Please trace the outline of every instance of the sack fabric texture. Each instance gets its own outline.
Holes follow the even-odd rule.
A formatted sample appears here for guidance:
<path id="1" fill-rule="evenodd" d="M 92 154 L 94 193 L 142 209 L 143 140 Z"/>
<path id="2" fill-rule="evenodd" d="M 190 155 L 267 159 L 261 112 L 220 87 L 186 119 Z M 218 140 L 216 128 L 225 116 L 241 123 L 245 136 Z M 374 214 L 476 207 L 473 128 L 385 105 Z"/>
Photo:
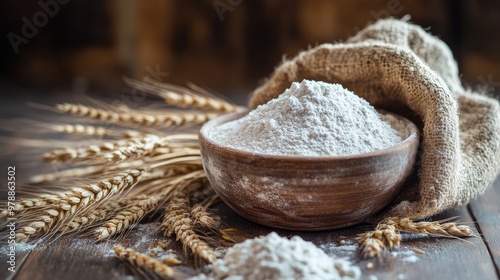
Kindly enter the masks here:
<path id="1" fill-rule="evenodd" d="M 500 173 L 500 106 L 497 100 L 463 87 L 459 78 L 458 68 L 450 50 L 445 43 L 414 24 L 394 19 L 383 19 L 367 27 L 344 43 L 324 44 L 300 53 L 296 57 L 281 64 L 264 84 L 254 91 L 248 105 L 254 108 L 278 96 L 293 83 L 308 79 L 341 84 L 366 100 L 377 108 L 382 108 L 407 117 L 416 123 L 421 129 L 421 144 L 413 180 L 408 180 L 402 191 L 385 211 L 379 216 L 394 216 L 414 218 L 424 218 L 466 204 L 486 190 Z"/>

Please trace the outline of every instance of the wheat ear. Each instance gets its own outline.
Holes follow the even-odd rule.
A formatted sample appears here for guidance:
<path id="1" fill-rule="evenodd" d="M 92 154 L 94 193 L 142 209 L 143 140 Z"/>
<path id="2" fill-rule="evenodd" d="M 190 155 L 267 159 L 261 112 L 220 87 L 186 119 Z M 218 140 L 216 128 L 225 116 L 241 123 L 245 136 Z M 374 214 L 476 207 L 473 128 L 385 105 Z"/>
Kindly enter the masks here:
<path id="1" fill-rule="evenodd" d="M 206 198 L 205 200 L 200 203 L 194 205 L 191 210 L 191 216 L 195 225 L 198 224 L 203 227 L 208 228 L 212 228 L 215 226 L 216 222 L 214 218 L 210 212 L 209 213 L 208 209 L 213 203 L 219 199 L 218 195 L 215 194 L 210 197 Z"/>
<path id="2" fill-rule="evenodd" d="M 160 202 L 165 201 L 171 193 L 173 189 L 182 190 L 187 185 L 192 184 L 204 178 L 200 176 L 201 172 L 196 171 L 194 172 L 177 177 L 161 184 L 162 188 L 139 196 L 135 198 L 131 205 L 120 211 L 111 219 L 105 222 L 102 227 L 96 228 L 95 235 L 98 240 L 104 240 L 111 236 L 122 232 L 138 223 L 139 221 L 149 213 L 157 208 Z M 164 172 L 159 172 L 158 175 L 163 177 Z"/>
<path id="3" fill-rule="evenodd" d="M 459 225 L 454 222 L 441 223 L 440 221 L 427 222 L 425 221 L 419 222 L 415 222 L 408 218 L 402 218 L 390 217 L 383 220 L 382 223 L 388 225 L 392 225 L 398 230 L 413 233 L 420 233 L 439 236 L 442 237 L 470 237 L 474 236 L 474 234 L 470 227 L 466 225 Z"/>
<path id="4" fill-rule="evenodd" d="M 238 111 L 244 109 L 244 108 L 229 103 L 221 99 L 207 96 L 203 96 L 191 89 L 173 85 L 160 83 L 153 81 L 142 82 L 137 80 L 125 79 L 128 84 L 138 89 L 143 90 L 161 97 L 170 105 L 185 108 L 191 108 L 215 111 L 225 113 Z"/>
<path id="5" fill-rule="evenodd" d="M 107 201 L 106 203 L 102 203 L 95 208 L 86 213 L 85 212 L 75 216 L 72 220 L 68 222 L 63 224 L 59 231 L 65 234 L 73 232 L 82 230 L 92 226 L 101 221 L 105 220 L 124 206 L 122 201 L 114 202 Z"/>
<path id="6" fill-rule="evenodd" d="M 15 237 L 20 241 L 28 239 L 31 236 L 39 232 L 48 231 L 55 225 L 67 219 L 71 219 L 78 211 L 84 211 L 89 205 L 103 201 L 107 199 L 111 196 L 122 192 L 127 189 L 131 188 L 138 183 L 145 170 L 140 169 L 134 169 L 119 173 L 111 178 L 99 181 L 97 184 L 90 184 L 79 187 L 74 187 L 64 193 L 59 194 L 61 199 L 57 204 L 51 205 L 46 209 L 41 209 L 41 215 L 37 217 L 26 226 L 21 227 Z"/>
<path id="7" fill-rule="evenodd" d="M 30 183 L 35 184 L 45 183 L 70 177 L 70 178 L 74 178 L 86 175 L 89 175 L 97 173 L 102 172 L 104 168 L 102 165 L 95 165 L 93 166 L 89 166 L 73 168 L 55 172 L 36 175 L 30 177 L 29 180 Z"/>
<path id="8" fill-rule="evenodd" d="M 177 191 L 173 193 L 171 198 L 166 205 L 166 209 L 161 226 L 167 236 L 175 234 L 177 239 L 181 241 L 185 247 L 189 248 L 193 253 L 193 254 L 209 263 L 213 263 L 216 259 L 216 255 L 212 248 L 205 242 L 201 240 L 199 236 L 193 231 L 193 220 L 189 217 L 190 209 L 189 200 L 185 192 Z"/>
<path id="9" fill-rule="evenodd" d="M 129 248 L 125 249 L 122 245 L 118 245 L 114 247 L 114 251 L 115 255 L 118 259 L 123 260 L 129 262 L 133 266 L 140 269 L 145 269 L 153 272 L 163 277 L 168 278 L 174 276 L 174 269 L 158 260 L 144 254 L 139 253 L 132 249 Z"/>
<path id="10" fill-rule="evenodd" d="M 61 198 L 60 196 L 51 194 L 43 194 L 35 198 L 25 198 L 20 200 L 16 202 L 12 211 L 17 215 L 25 213 L 31 210 L 38 209 L 59 201 Z M 10 211 L 4 208 L 0 213 L 0 218 L 5 218 Z"/>
<path id="11" fill-rule="evenodd" d="M 474 236 L 473 231 L 467 225 L 458 225 L 453 222 L 441 223 L 440 221 L 428 222 L 415 222 L 408 218 L 389 217 L 381 221 L 377 226 L 375 230 L 359 234 L 357 238 L 361 251 L 363 257 L 368 258 L 377 256 L 384 251 L 399 246 L 401 238 L 400 231 L 426 234 L 442 237 L 470 237 Z"/>
<path id="12" fill-rule="evenodd" d="M 386 250 L 391 249 L 400 245 L 401 237 L 400 233 L 393 226 L 389 226 L 384 224 L 379 224 L 375 230 L 373 231 L 366 232 L 357 236 L 357 240 L 360 245 L 361 253 L 363 258 L 372 258 L 379 255 L 381 253 Z"/>
<path id="13" fill-rule="evenodd" d="M 111 152 L 121 147 L 126 146 L 134 140 L 120 140 L 113 142 L 104 142 L 97 145 L 91 145 L 86 147 L 76 148 L 71 148 L 61 149 L 55 150 L 43 155 L 44 160 L 54 162 L 66 162 L 80 160 L 89 160 L 94 158 L 106 152 Z"/>
<path id="14" fill-rule="evenodd" d="M 93 126 L 89 125 L 82 125 L 78 124 L 74 125 L 70 124 L 66 124 L 64 125 L 51 125 L 50 128 L 55 131 L 72 135 L 89 136 L 97 136 L 101 137 L 106 136 L 111 136 L 113 133 L 109 130 L 102 127 Z"/>
<path id="15" fill-rule="evenodd" d="M 195 124 L 201 124 L 217 116 L 219 114 L 211 113 L 202 113 L 198 112 L 180 113 L 158 114 L 149 114 L 128 109 L 123 112 L 117 112 L 88 106 L 80 104 L 65 103 L 56 105 L 56 107 L 59 111 L 70 114 L 113 123 L 117 123 L 150 126 L 176 126 L 190 123 Z"/>
<path id="16" fill-rule="evenodd" d="M 154 210 L 158 206 L 159 202 L 165 199 L 165 195 L 143 196 L 138 200 L 131 206 L 117 213 L 114 217 L 103 224 L 103 226 L 95 230 L 95 235 L 98 240 L 103 240 L 111 236 L 121 232 L 131 227 L 137 223 L 148 213 Z"/>

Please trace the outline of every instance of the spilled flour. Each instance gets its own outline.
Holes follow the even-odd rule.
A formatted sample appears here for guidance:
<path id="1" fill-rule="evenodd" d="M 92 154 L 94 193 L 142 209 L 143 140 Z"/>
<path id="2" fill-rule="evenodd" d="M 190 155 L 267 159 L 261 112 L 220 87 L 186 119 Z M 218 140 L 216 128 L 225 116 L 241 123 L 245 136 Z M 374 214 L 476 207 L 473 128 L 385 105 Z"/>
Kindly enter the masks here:
<path id="1" fill-rule="evenodd" d="M 346 260 L 330 257 L 312 243 L 308 242 L 297 236 L 295 236 L 290 239 L 284 238 L 273 232 L 266 236 L 247 240 L 242 243 L 235 245 L 227 251 L 223 259 L 217 260 L 213 265 L 213 272 L 209 275 L 203 274 L 190 279 L 197 280 L 208 279 L 212 280 L 225 279 L 239 280 L 248 279 L 276 280 L 301 279 L 308 280 L 331 279 L 359 279 L 361 274 L 359 267 L 353 266 Z"/>
<path id="2" fill-rule="evenodd" d="M 388 123 L 381 119 L 377 111 L 366 101 L 340 85 L 316 81 L 304 80 L 300 83 L 294 82 L 289 89 L 276 98 L 258 107 L 243 118 L 223 124 L 215 128 L 210 132 L 209 137 L 220 145 L 251 152 L 273 155 L 304 156 L 337 156 L 358 154 L 383 149 L 396 145 L 402 141 L 397 133 Z"/>

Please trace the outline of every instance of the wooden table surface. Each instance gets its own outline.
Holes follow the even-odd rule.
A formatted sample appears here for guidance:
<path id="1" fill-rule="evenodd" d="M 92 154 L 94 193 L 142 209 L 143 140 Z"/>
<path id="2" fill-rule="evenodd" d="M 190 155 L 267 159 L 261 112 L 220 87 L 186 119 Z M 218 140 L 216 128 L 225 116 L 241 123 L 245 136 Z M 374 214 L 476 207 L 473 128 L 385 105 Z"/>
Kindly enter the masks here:
<path id="1" fill-rule="evenodd" d="M 476 233 L 476 237 L 465 239 L 450 239 L 404 234 L 402 246 L 380 259 L 369 260 L 375 265 L 371 270 L 366 268 L 368 261 L 360 259 L 354 239 L 356 235 L 374 227 L 367 225 L 359 225 L 344 229 L 319 232 L 296 232 L 277 230 L 259 225 L 240 217 L 223 203 L 216 204 L 214 208 L 216 214 L 220 216 L 223 227 L 235 227 L 239 231 L 231 235 L 238 242 L 275 231 L 282 236 L 290 237 L 296 235 L 316 244 L 328 254 L 347 258 L 362 269 L 362 279 L 399 279 L 500 279 L 500 176 L 493 185 L 485 194 L 468 205 L 433 218 L 433 220 L 451 217 L 459 217 L 460 221 L 470 225 Z M 16 273 L 8 271 L 8 259 L 5 238 L 0 238 L 0 279 L 34 280 L 39 279 L 68 279 L 81 280 L 139 279 L 154 278 L 155 275 L 135 271 L 129 266 L 113 257 L 111 250 L 117 244 L 133 248 L 140 252 L 146 253 L 158 241 L 166 241 L 169 254 L 175 255 L 184 262 L 178 269 L 177 279 L 183 279 L 198 273 L 190 257 L 184 257 L 181 244 L 163 236 L 153 217 L 148 221 L 143 222 L 124 236 L 97 243 L 92 238 L 83 236 L 62 236 L 51 242 L 42 242 L 33 248 L 25 246 L 16 250 Z M 424 254 L 416 254 L 411 248 L 423 249 Z M 221 248 L 232 244 L 220 241 Z M 2 196 L 5 183 L 2 181 Z M 8 109 L 7 104 L 2 104 L 4 108 Z"/>
<path id="2" fill-rule="evenodd" d="M 386 255 L 381 260 L 370 260 L 375 266 L 371 269 L 366 268 L 368 261 L 360 260 L 354 239 L 357 234 L 372 228 L 367 225 L 360 225 L 344 229 L 320 232 L 294 232 L 282 230 L 276 230 L 256 224 L 238 216 L 223 203 L 219 203 L 214 207 L 224 226 L 237 228 L 238 232 L 231 236 L 238 242 L 274 231 L 283 236 L 300 235 L 303 239 L 313 242 L 329 254 L 348 258 L 361 268 L 363 273 L 362 280 L 375 276 L 379 279 L 499 279 L 500 267 L 500 195 L 500 177 L 492 187 L 485 194 L 468 205 L 433 218 L 438 219 L 458 216 L 462 222 L 473 226 L 477 236 L 466 240 L 427 237 L 422 235 L 404 235 L 401 247 Z M 143 279 L 154 276 L 135 272 L 126 264 L 115 259 L 112 255 L 111 250 L 115 244 L 121 244 L 145 253 L 157 241 L 169 241 L 161 235 L 158 222 L 142 223 L 125 236 L 97 244 L 92 238 L 64 236 L 50 243 L 41 243 L 33 249 L 17 252 L 16 273 L 7 271 L 5 250 L 0 256 L 0 279 L 83 279 Z M 182 279 L 197 273 L 194 264 L 182 255 L 182 247 L 178 242 L 170 241 L 166 243 L 173 253 L 186 263 L 178 267 L 180 272 L 177 278 Z M 412 251 L 414 247 L 423 250 L 425 254 L 417 254 Z M 231 245 L 222 241 L 221 246 Z"/>

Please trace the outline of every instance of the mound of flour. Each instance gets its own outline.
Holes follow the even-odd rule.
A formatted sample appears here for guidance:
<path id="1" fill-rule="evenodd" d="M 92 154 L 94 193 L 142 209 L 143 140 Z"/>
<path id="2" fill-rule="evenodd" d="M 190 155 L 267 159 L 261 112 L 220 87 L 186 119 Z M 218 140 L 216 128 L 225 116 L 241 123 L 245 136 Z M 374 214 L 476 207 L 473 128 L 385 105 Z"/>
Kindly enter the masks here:
<path id="1" fill-rule="evenodd" d="M 316 81 L 304 80 L 300 83 L 294 82 L 288 89 L 277 98 L 259 106 L 243 118 L 223 124 L 215 128 L 209 133 L 209 137 L 220 145 L 251 152 L 273 155 L 304 156 L 337 156 L 358 154 L 383 149 L 396 145 L 402 141 L 400 137 L 388 123 L 382 120 L 374 108 L 366 101 L 340 85 Z"/>
<path id="2" fill-rule="evenodd" d="M 217 260 L 213 265 L 213 270 L 211 275 L 201 275 L 191 278 L 199 280 L 206 279 L 215 280 L 222 279 L 241 280 L 245 279 L 264 280 L 282 280 L 297 279 L 312 280 L 359 279 L 361 274 L 359 267 L 351 265 L 348 261 L 341 259 L 335 259 L 331 258 L 320 249 L 310 242 L 306 242 L 302 238 L 295 236 L 290 239 L 281 237 L 273 232 L 266 236 L 247 240 L 242 243 L 235 245 L 227 251 L 223 259 Z"/>

